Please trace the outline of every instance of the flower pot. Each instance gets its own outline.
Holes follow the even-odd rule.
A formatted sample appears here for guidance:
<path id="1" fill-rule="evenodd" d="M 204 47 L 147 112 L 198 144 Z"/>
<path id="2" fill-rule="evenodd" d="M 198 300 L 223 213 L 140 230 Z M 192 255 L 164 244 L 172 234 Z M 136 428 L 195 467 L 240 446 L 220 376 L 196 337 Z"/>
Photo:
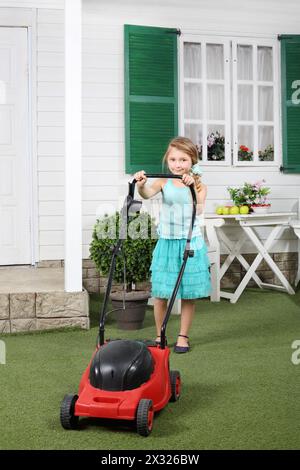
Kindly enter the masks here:
<path id="1" fill-rule="evenodd" d="M 135 291 L 125 292 L 125 310 L 123 310 L 123 298 L 124 294 L 121 290 L 120 292 L 112 292 L 110 296 L 113 308 L 118 310 L 114 312 L 114 315 L 118 328 L 124 330 L 134 330 L 141 329 L 143 326 L 147 304 L 150 295 L 149 291 Z"/>
<path id="2" fill-rule="evenodd" d="M 258 205 L 252 205 L 251 207 L 253 212 L 257 214 L 264 214 L 268 212 L 271 206 L 271 204 L 260 204 L 262 205 L 256 204 Z"/>

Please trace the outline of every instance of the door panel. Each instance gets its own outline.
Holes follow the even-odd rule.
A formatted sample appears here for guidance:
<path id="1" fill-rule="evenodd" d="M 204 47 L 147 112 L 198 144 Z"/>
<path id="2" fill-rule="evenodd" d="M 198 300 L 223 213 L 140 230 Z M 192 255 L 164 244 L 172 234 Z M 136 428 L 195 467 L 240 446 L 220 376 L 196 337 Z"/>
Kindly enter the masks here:
<path id="1" fill-rule="evenodd" d="M 0 265 L 31 264 L 30 233 L 30 216 L 28 148 L 28 81 L 27 32 L 27 28 L 8 28 L 0 27 Z"/>

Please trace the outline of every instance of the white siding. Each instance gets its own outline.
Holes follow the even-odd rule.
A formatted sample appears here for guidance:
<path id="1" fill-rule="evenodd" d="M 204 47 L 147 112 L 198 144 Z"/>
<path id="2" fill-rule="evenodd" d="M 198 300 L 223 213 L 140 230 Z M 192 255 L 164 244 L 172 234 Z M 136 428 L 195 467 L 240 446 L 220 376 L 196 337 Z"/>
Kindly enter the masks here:
<path id="1" fill-rule="evenodd" d="M 4 7 L 25 8 L 45 8 L 50 9 L 48 8 L 63 9 L 64 7 L 64 0 L 10 0 L 0 0 L 0 8 Z"/>
<path id="2" fill-rule="evenodd" d="M 209 34 L 262 36 L 274 38 L 281 33 L 299 33 L 300 3 L 296 0 L 267 0 L 262 1 L 214 0 L 151 0 L 82 0 L 83 6 L 83 208 L 83 256 L 88 257 L 93 224 L 97 215 L 120 206 L 127 191 L 127 185 L 130 175 L 125 175 L 124 127 L 123 28 L 124 23 L 133 24 L 172 27 L 180 28 L 183 32 Z M 37 259 L 62 259 L 64 255 L 63 243 L 64 217 L 64 14 L 63 10 L 64 0 L 12 0 L 0 2 L 0 17 L 3 25 L 10 7 L 23 7 L 31 15 L 30 8 L 37 8 L 36 23 L 37 66 L 36 75 L 37 144 L 39 251 Z M 213 211 L 215 206 L 228 201 L 227 186 L 264 178 L 272 189 L 271 199 L 274 210 L 296 209 L 297 199 L 300 195 L 300 175 L 282 175 L 277 168 L 233 168 L 219 167 L 206 169 L 204 180 L 208 187 L 207 212 Z M 288 241 L 294 238 L 289 230 L 278 246 L 278 250 L 296 249 L 296 244 Z M 15 17 L 17 22 L 19 8 L 15 8 Z"/>
<path id="3" fill-rule="evenodd" d="M 38 198 L 34 206 L 37 229 L 35 231 L 37 238 L 35 257 L 36 261 L 44 259 L 60 259 L 64 257 L 63 247 L 64 169 L 64 0 L 12 0 L 0 1 L 0 26 L 30 26 L 32 30 L 32 62 L 36 67 L 36 71 L 32 73 L 33 81 L 32 85 L 33 105 L 33 134 L 36 139 L 33 143 L 33 166 L 37 174 L 32 175 L 36 187 L 33 192 Z"/>
<path id="4" fill-rule="evenodd" d="M 295 0 L 288 0 L 284 3 L 280 0 L 241 0 L 187 0 L 183 2 L 179 0 L 116 0 L 112 2 L 108 0 L 84 0 L 85 22 L 95 26 L 100 23 L 105 28 L 111 25 L 133 24 L 168 27 L 179 27 L 186 30 L 190 29 L 201 33 L 210 32 L 240 34 L 276 35 L 280 33 L 297 33 L 299 29 L 299 2 Z"/>
<path id="5" fill-rule="evenodd" d="M 123 29 L 118 26 L 104 24 L 97 13 L 98 21 L 94 23 L 84 21 L 83 28 L 83 216 L 83 254 L 84 258 L 88 257 L 93 225 L 96 219 L 96 215 L 115 210 L 123 201 L 123 197 L 127 190 L 127 182 L 129 178 L 125 176 L 124 171 L 125 152 L 124 147 L 124 115 L 123 90 L 124 86 L 123 71 Z"/>
<path id="6" fill-rule="evenodd" d="M 37 13 L 37 158 L 39 203 L 38 207 L 39 243 L 39 260 L 64 259 L 64 130 L 64 10 L 39 9 Z"/>
<path id="7" fill-rule="evenodd" d="M 156 1 L 136 0 L 117 0 L 113 2 L 108 1 L 84 0 L 83 23 L 83 127 L 83 167 L 84 171 L 83 214 L 91 216 L 84 219 L 83 231 L 84 257 L 88 256 L 88 246 L 92 229 L 93 218 L 91 212 L 96 211 L 101 203 L 115 200 L 120 204 L 127 189 L 126 182 L 131 176 L 124 174 L 124 157 L 123 54 L 123 24 L 133 24 L 153 26 L 176 27 L 187 33 L 257 36 L 276 38 L 279 33 L 299 33 L 300 4 L 294 0 L 283 3 L 279 0 L 250 1 L 194 0 L 184 2 L 173 0 Z M 219 167 L 205 169 L 204 181 L 208 186 L 207 212 L 213 212 L 217 205 L 229 202 L 229 195 L 225 187 L 241 184 L 245 181 L 254 181 L 265 178 L 272 191 L 271 195 L 272 209 L 278 211 L 297 209 L 297 204 L 300 193 L 300 175 L 282 175 L 277 168 L 243 168 Z M 296 250 L 295 237 L 289 229 L 275 247 L 276 251 Z"/>

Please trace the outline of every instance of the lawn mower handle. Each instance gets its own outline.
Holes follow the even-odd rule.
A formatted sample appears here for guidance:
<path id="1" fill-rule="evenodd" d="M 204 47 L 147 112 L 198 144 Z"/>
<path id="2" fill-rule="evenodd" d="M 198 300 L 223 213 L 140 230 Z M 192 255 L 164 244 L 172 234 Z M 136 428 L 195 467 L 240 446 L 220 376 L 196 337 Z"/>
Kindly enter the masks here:
<path id="1" fill-rule="evenodd" d="M 183 258 L 183 262 L 171 297 L 167 309 L 161 329 L 161 337 L 160 348 L 165 350 L 166 342 L 166 326 L 169 319 L 186 265 L 188 257 L 192 257 L 195 253 L 190 248 L 190 242 L 192 237 L 192 233 L 196 215 L 196 210 L 197 200 L 194 185 L 189 186 L 191 192 L 193 204 L 193 211 Z M 116 258 L 121 251 L 123 242 L 126 237 L 124 230 L 123 224 L 121 224 L 120 232 L 120 236 L 114 248 L 108 278 L 108 282 L 102 307 L 100 318 L 99 333 L 97 341 L 98 348 L 104 344 L 104 326 L 106 313 L 110 291 L 111 291 L 113 275 L 116 263 Z M 121 220 L 128 220 L 130 206 L 138 202 L 134 200 L 135 185 L 138 180 L 134 179 L 129 184 L 129 191 L 121 211 Z M 165 178 L 182 179 L 182 176 L 170 174 L 144 174 L 148 178 Z"/>
<path id="2" fill-rule="evenodd" d="M 176 297 L 179 288 L 184 272 L 188 257 L 192 257 L 194 254 L 193 250 L 190 249 L 190 240 L 191 242 L 193 228 L 196 216 L 196 212 L 197 202 L 195 190 L 193 185 L 189 186 L 191 192 L 193 204 L 193 209 L 191 223 L 189 229 L 187 240 L 184 252 L 183 261 L 173 292 L 169 302 L 165 316 L 161 327 L 161 331 L 160 338 L 161 338 L 160 345 L 161 349 L 165 349 L 166 343 L 166 328 Z M 148 174 L 148 173 L 144 175 L 148 178 L 168 178 L 178 179 L 182 180 L 182 176 L 178 175 L 170 174 Z M 134 195 L 135 185 L 138 180 L 134 179 L 129 185 L 129 197 L 130 195 L 133 201 Z"/>

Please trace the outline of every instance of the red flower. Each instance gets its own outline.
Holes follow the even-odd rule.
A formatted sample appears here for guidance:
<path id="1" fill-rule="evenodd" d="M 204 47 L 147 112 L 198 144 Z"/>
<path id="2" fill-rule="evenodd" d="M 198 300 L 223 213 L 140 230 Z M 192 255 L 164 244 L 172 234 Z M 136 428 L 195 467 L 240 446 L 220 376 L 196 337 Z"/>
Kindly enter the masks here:
<path id="1" fill-rule="evenodd" d="M 248 152 L 249 150 L 249 148 L 243 145 L 241 145 L 240 148 L 241 151 Z"/>

